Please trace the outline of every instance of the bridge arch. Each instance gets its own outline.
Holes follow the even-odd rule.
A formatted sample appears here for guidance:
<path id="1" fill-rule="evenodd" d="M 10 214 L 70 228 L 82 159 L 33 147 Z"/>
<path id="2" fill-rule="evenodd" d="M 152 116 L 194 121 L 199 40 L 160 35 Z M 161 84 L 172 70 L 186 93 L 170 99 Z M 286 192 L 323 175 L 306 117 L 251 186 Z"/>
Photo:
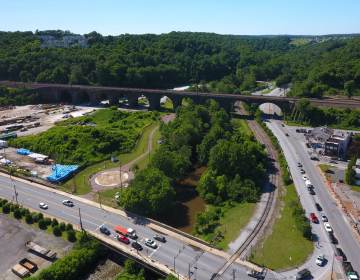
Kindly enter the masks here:
<path id="1" fill-rule="evenodd" d="M 266 103 L 259 104 L 259 106 L 258 107 L 263 114 L 268 115 L 282 117 L 283 115 L 283 110 L 277 104 L 268 102 L 264 102 Z"/>

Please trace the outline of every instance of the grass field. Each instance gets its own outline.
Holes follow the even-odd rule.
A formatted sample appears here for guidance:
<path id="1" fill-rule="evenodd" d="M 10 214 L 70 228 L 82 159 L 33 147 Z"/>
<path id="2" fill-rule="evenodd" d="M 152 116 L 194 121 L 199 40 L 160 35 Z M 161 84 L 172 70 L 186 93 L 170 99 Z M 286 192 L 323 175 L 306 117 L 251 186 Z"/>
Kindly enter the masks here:
<path id="1" fill-rule="evenodd" d="M 227 209 L 223 217 L 221 217 L 220 222 L 221 226 L 217 228 L 223 232 L 224 232 L 224 237 L 221 242 L 217 244 L 218 247 L 225 250 L 228 248 L 228 244 L 234 240 L 238 237 L 241 231 L 246 225 L 250 220 L 254 212 L 256 207 L 256 203 L 240 203 L 229 209 Z"/>
<path id="2" fill-rule="evenodd" d="M 297 194 L 294 185 L 287 186 L 286 196 L 283 199 L 285 204 L 283 209 L 281 211 L 281 217 L 277 219 L 274 225 L 272 233 L 267 237 L 261 247 L 257 248 L 253 253 L 250 260 L 262 266 L 265 266 L 275 270 L 284 269 L 297 266 L 304 263 L 313 250 L 313 243 L 305 238 L 303 236 L 301 232 L 296 227 L 294 218 L 292 214 L 291 201 L 298 201 Z"/>
<path id="3" fill-rule="evenodd" d="M 81 171 L 68 181 L 61 186 L 61 189 L 65 191 L 70 192 L 81 195 L 88 193 L 91 189 L 90 187 L 89 180 L 90 176 L 102 170 L 109 168 L 117 167 L 121 164 L 118 162 L 113 163 L 109 160 L 104 161 L 88 167 Z M 148 138 L 151 132 L 159 123 L 153 123 L 145 128 L 135 148 L 132 152 L 118 155 L 118 158 L 122 165 L 127 163 L 144 153 L 146 149 L 147 145 Z"/>

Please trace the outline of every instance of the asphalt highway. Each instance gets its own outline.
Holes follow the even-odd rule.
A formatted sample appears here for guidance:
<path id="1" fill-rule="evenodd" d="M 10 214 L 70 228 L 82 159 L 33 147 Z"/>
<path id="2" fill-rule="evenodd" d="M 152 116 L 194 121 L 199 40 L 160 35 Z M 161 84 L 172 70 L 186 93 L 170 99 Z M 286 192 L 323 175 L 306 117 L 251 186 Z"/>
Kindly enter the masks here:
<path id="1" fill-rule="evenodd" d="M 137 221 L 121 215 L 106 211 L 96 206 L 72 199 L 75 205 L 74 207 L 68 207 L 62 204 L 62 200 L 68 199 L 65 192 L 63 195 L 53 191 L 52 189 L 43 189 L 35 186 L 30 183 L 25 182 L 14 179 L 18 196 L 18 202 L 25 207 L 36 209 L 40 212 L 46 213 L 59 219 L 75 224 L 79 224 L 79 209 L 80 207 L 83 227 L 88 231 L 95 231 L 99 232 L 99 227 L 105 224 L 111 231 L 111 235 L 107 238 L 114 238 L 115 234 L 112 229 L 117 225 L 134 228 L 139 236 L 138 242 L 145 248 L 139 253 L 141 257 L 149 257 L 154 260 L 175 269 L 176 272 L 186 277 L 190 274 L 190 279 L 208 280 L 223 266 L 226 261 L 224 258 L 218 256 L 186 244 L 179 240 L 170 236 L 166 236 L 167 242 L 163 243 L 157 242 L 159 246 L 155 250 L 145 246 L 144 241 L 145 238 L 152 238 L 156 233 L 140 221 Z M 247 269 L 239 264 L 232 264 L 226 272 L 222 275 L 221 279 L 252 279 L 246 274 Z M 7 176 L 0 174 L 0 196 L 9 200 L 14 200 L 14 191 L 13 184 Z M 43 202 L 49 205 L 48 210 L 43 210 L 39 208 L 39 202 Z M 267 275 L 271 276 L 271 272 Z"/>
<path id="2" fill-rule="evenodd" d="M 315 162 L 311 160 L 306 148 L 303 134 L 295 133 L 295 128 L 287 127 L 283 127 L 280 121 L 271 120 L 267 125 L 278 139 L 287 160 L 289 167 L 297 188 L 302 203 L 307 213 L 314 212 L 318 216 L 322 213 L 326 214 L 330 223 L 339 242 L 337 246 L 342 248 L 347 258 L 352 264 L 355 270 L 360 271 L 360 244 L 345 215 L 333 199 L 326 186 Z M 323 251 L 328 257 L 331 265 L 331 257 L 334 253 L 335 246 L 331 244 L 327 234 L 325 232 L 321 220 L 319 225 L 314 225 L 313 228 L 319 239 L 320 250 L 317 247 L 316 251 Z M 306 173 L 315 188 L 316 195 L 312 196 L 307 192 L 305 185 L 302 180 L 302 175 L 298 172 L 297 162 L 301 162 Z M 315 207 L 315 202 L 319 203 L 324 210 L 318 212 Z M 322 273 L 315 270 L 317 274 Z M 290 134 L 287 137 L 285 133 Z M 335 263 L 338 261 L 335 258 Z M 319 227 L 321 228 L 319 232 Z"/>

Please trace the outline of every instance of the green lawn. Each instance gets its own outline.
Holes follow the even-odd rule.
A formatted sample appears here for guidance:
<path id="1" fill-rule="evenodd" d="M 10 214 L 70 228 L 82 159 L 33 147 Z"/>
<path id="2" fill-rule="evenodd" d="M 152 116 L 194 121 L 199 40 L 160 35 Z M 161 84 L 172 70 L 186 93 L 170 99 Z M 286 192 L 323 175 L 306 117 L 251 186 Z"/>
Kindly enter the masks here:
<path id="1" fill-rule="evenodd" d="M 224 234 L 224 239 L 217 244 L 218 247 L 225 250 L 228 248 L 228 244 L 234 240 L 238 237 L 241 231 L 246 225 L 250 220 L 254 213 L 256 207 L 256 203 L 240 203 L 229 209 L 225 213 L 223 217 L 221 217 L 220 222 L 221 226 L 219 228 Z"/>
<path id="2" fill-rule="evenodd" d="M 119 162 L 112 163 L 109 159 L 104 161 L 88 167 L 81 171 L 68 181 L 61 186 L 61 189 L 65 191 L 70 192 L 81 195 L 85 194 L 91 191 L 89 180 L 90 176 L 102 170 L 119 166 Z M 147 145 L 148 138 L 150 133 L 159 123 L 153 123 L 145 128 L 135 148 L 132 152 L 118 155 L 118 158 L 121 164 L 126 164 L 140 155 L 145 152 Z"/>
<path id="3" fill-rule="evenodd" d="M 284 200 L 285 205 L 281 212 L 281 217 L 277 219 L 274 225 L 272 233 L 266 238 L 261 247 L 254 250 L 250 259 L 251 261 L 263 266 L 265 266 L 275 270 L 284 269 L 297 266 L 305 262 L 308 257 L 313 251 L 313 243 L 302 236 L 304 235 L 297 229 L 292 213 L 291 202 L 295 201 L 299 202 L 294 185 L 288 186 Z"/>
<path id="4" fill-rule="evenodd" d="M 205 235 L 200 235 L 199 237 L 209 242 L 213 241 L 215 236 L 220 231 L 223 237 L 221 241 L 215 242 L 216 247 L 226 250 L 228 248 L 228 244 L 234 240 L 238 237 L 242 229 L 250 220 L 253 214 L 256 207 L 256 203 L 238 203 L 231 206 L 225 206 L 221 209 L 225 212 L 219 221 L 219 224 L 213 232 Z M 207 207 L 213 207 L 208 205 Z"/>
<path id="5" fill-rule="evenodd" d="M 117 208 L 118 206 L 114 198 L 114 197 L 116 193 L 117 192 L 121 193 L 121 188 L 115 188 L 106 190 L 100 192 L 100 195 L 101 203 L 108 206 L 112 207 Z M 99 196 L 96 196 L 96 201 L 99 202 Z"/>

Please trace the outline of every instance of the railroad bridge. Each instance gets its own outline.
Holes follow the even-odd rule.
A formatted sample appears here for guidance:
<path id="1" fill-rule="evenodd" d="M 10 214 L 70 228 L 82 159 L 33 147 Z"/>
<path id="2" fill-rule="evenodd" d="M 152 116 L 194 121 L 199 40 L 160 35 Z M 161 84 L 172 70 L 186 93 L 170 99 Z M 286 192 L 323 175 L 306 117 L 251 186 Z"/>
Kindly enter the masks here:
<path id="1" fill-rule="evenodd" d="M 172 101 L 174 109 L 181 105 L 184 98 L 190 98 L 195 104 L 201 104 L 210 99 L 214 99 L 224 108 L 228 111 L 231 111 L 234 104 L 240 100 L 246 103 L 260 105 L 264 103 L 271 103 L 277 105 L 284 112 L 289 112 L 293 106 L 299 99 L 290 97 L 260 96 L 243 95 L 231 94 L 190 92 L 158 89 L 149 89 L 114 87 L 59 84 L 31 83 L 27 83 L 4 81 L 0 81 L 0 85 L 19 88 L 26 88 L 32 90 L 38 94 L 39 102 L 44 103 L 61 103 L 82 104 L 87 103 L 93 105 L 97 105 L 104 100 L 109 100 L 110 105 L 118 105 L 121 98 L 127 99 L 129 106 L 134 107 L 138 105 L 138 101 L 140 97 L 144 96 L 148 99 L 150 109 L 156 110 L 160 108 L 160 99 L 165 96 Z M 309 98 L 310 103 L 316 106 L 322 106 L 348 108 L 360 108 L 360 99 L 334 98 L 329 98 L 319 99 Z"/>

